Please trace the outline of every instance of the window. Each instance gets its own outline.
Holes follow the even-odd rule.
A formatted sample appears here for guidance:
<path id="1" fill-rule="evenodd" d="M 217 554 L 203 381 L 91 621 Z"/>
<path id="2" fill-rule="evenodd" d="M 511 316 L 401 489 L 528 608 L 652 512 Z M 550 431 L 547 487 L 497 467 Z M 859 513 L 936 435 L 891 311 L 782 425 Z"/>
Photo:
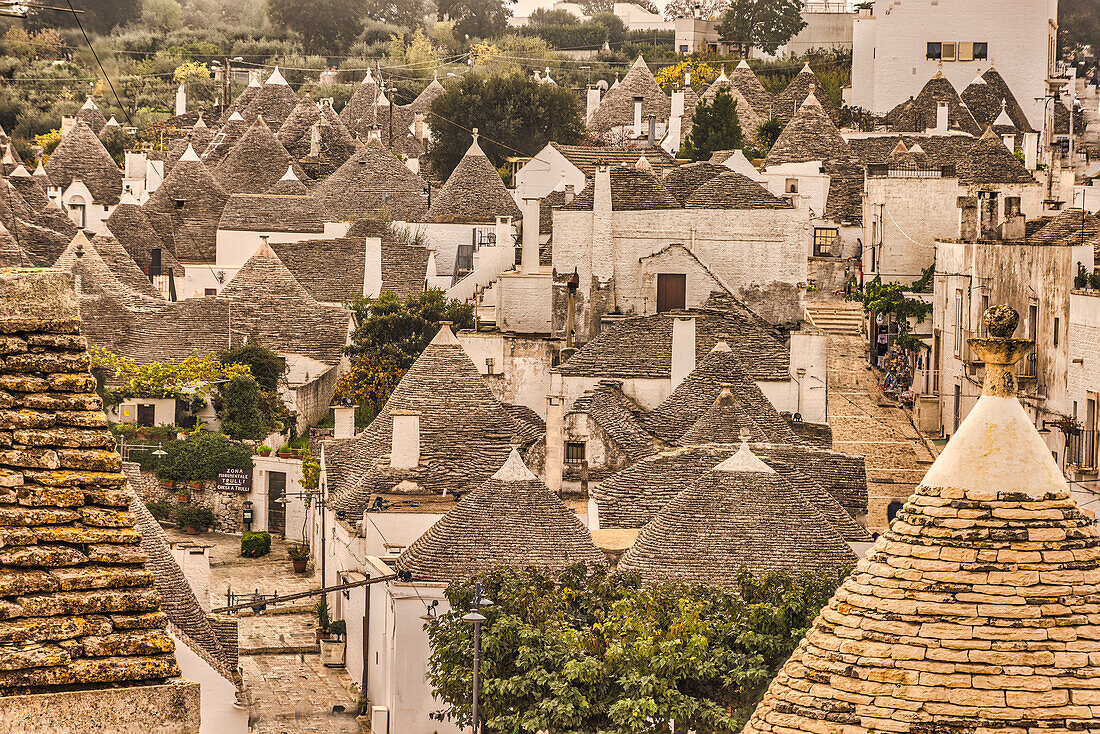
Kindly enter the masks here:
<path id="1" fill-rule="evenodd" d="M 956 42 L 943 42 L 941 45 L 941 60 L 946 61 L 956 61 Z"/>
<path id="2" fill-rule="evenodd" d="M 973 46 L 973 60 L 984 60 L 988 58 L 988 43 L 984 42 L 976 42 L 972 44 Z"/>
<path id="3" fill-rule="evenodd" d="M 990 297 L 988 293 L 983 293 L 981 296 L 981 310 L 979 314 L 979 324 L 980 336 L 987 336 L 985 328 L 985 323 L 984 316 L 989 307 Z"/>
<path id="4" fill-rule="evenodd" d="M 1097 416 L 1096 412 L 1097 404 L 1097 396 L 1093 393 L 1089 393 L 1086 402 L 1086 413 L 1084 429 L 1084 455 L 1082 458 L 1082 462 L 1085 466 L 1096 467 L 1096 424 Z"/>
<path id="5" fill-rule="evenodd" d="M 957 49 L 957 60 L 961 62 L 972 61 L 973 59 L 973 48 L 974 44 L 971 42 L 959 42 Z"/>
<path id="6" fill-rule="evenodd" d="M 789 178 L 785 180 L 784 192 L 788 194 L 798 194 L 798 178 Z"/>
<path id="7" fill-rule="evenodd" d="M 206 288 L 204 291 L 204 296 L 217 296 L 217 288 Z"/>
<path id="8" fill-rule="evenodd" d="M 585 442 L 566 441 L 565 446 L 565 459 L 566 463 L 575 464 L 579 464 L 585 461 L 586 456 L 585 452 L 586 446 Z"/>
<path id="9" fill-rule="evenodd" d="M 839 254 L 836 250 L 836 246 L 838 242 L 838 230 L 833 228 L 815 227 L 814 232 L 814 257 L 825 257 L 834 256 Z"/>
<path id="10" fill-rule="evenodd" d="M 690 53 L 689 46 L 690 45 L 685 44 L 681 44 L 679 48 L 680 53 L 684 53 L 685 54 Z"/>
<path id="11" fill-rule="evenodd" d="M 1053 331 L 1052 337 L 1053 339 L 1053 346 L 1057 347 L 1059 344 L 1059 335 L 1060 319 L 1057 317 L 1054 318 Z"/>
<path id="12" fill-rule="evenodd" d="M 954 347 L 954 353 L 957 358 L 962 357 L 963 337 L 963 296 L 961 290 L 957 290 L 955 297 Z"/>
<path id="13" fill-rule="evenodd" d="M 937 42 L 927 42 L 927 48 L 926 59 L 939 59 L 941 55 L 941 43 Z"/>
<path id="14" fill-rule="evenodd" d="M 185 199 L 176 198 L 178 199 L 174 199 L 174 203 L 175 209 L 183 209 L 186 203 Z"/>

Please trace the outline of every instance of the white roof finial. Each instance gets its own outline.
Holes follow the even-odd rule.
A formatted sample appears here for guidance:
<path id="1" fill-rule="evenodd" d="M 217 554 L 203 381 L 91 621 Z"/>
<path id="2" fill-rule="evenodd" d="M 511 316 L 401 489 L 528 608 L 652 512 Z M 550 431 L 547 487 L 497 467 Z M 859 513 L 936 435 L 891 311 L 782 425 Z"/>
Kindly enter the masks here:
<path id="1" fill-rule="evenodd" d="M 178 161 L 180 162 L 199 162 L 200 159 L 190 141 L 185 151 Z"/>
<path id="2" fill-rule="evenodd" d="M 506 462 L 502 466 L 492 477 L 502 481 L 528 481 L 537 479 L 536 475 L 530 471 L 519 454 L 516 448 L 513 447 Z"/>
<path id="3" fill-rule="evenodd" d="M 752 453 L 747 443 L 743 442 L 736 453 L 716 466 L 712 471 L 733 472 L 747 472 L 775 474 L 774 470 Z"/>
<path id="4" fill-rule="evenodd" d="M 287 82 L 282 75 L 279 69 L 278 65 L 276 65 L 273 72 L 265 83 L 268 85 L 280 85 L 289 86 Z"/>
<path id="5" fill-rule="evenodd" d="M 282 177 L 279 181 L 299 181 L 299 179 L 296 175 L 293 169 L 293 164 L 288 166 L 286 173 Z"/>

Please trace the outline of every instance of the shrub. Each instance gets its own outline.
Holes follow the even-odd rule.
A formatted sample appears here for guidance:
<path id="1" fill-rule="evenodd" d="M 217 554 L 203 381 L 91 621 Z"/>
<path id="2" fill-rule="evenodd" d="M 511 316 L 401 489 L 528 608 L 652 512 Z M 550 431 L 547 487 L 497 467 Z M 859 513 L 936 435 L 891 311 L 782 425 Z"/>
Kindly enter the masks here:
<path id="1" fill-rule="evenodd" d="M 170 521 L 175 517 L 176 505 L 166 500 L 159 500 L 146 503 L 146 507 L 150 513 L 156 520 L 161 522 Z"/>
<path id="2" fill-rule="evenodd" d="M 212 510 L 206 507 L 182 506 L 176 511 L 176 515 L 179 526 L 185 528 L 208 528 L 213 527 L 216 523 L 216 518 Z"/>
<path id="3" fill-rule="evenodd" d="M 308 545 L 304 543 L 296 543 L 289 547 L 288 552 L 291 560 L 298 561 L 308 561 L 310 557 L 310 549 Z"/>
<path id="4" fill-rule="evenodd" d="M 167 455 L 162 458 L 156 469 L 157 476 L 162 480 L 175 481 L 206 481 L 216 479 L 219 473 L 227 469 L 252 470 L 252 451 L 249 447 L 234 441 L 219 433 L 203 432 L 189 436 L 186 440 L 170 443 L 165 448 Z"/>
<path id="5" fill-rule="evenodd" d="M 250 532 L 245 532 L 241 541 L 241 556 L 249 558 L 256 558 L 266 555 L 270 552 L 271 540 L 270 534 L 266 531 L 252 531 Z"/>

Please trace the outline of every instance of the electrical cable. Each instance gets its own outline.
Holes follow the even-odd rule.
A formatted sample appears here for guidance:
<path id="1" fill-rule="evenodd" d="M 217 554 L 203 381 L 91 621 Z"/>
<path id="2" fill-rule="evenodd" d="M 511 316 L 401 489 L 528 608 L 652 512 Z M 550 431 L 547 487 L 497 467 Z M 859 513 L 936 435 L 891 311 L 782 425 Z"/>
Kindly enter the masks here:
<path id="1" fill-rule="evenodd" d="M 66 0 L 68 6 L 80 30 L 100 69 L 107 81 L 111 89 L 117 104 L 122 112 L 126 117 L 128 123 L 132 126 L 134 125 L 127 109 L 123 106 L 111 79 L 105 70 L 94 48 L 83 27 L 78 14 L 73 7 L 71 0 Z"/>

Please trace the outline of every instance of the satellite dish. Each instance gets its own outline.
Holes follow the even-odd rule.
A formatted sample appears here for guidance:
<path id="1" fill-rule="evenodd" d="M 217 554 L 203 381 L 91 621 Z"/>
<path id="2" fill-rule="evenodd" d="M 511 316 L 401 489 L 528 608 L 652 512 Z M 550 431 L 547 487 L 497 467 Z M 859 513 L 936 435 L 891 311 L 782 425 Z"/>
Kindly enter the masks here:
<path id="1" fill-rule="evenodd" d="M 609 85 L 606 80 L 601 79 L 596 83 L 596 87 L 602 91 L 607 91 Z"/>

